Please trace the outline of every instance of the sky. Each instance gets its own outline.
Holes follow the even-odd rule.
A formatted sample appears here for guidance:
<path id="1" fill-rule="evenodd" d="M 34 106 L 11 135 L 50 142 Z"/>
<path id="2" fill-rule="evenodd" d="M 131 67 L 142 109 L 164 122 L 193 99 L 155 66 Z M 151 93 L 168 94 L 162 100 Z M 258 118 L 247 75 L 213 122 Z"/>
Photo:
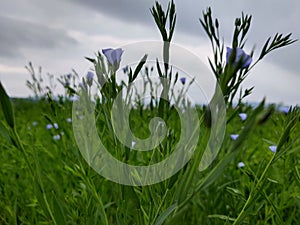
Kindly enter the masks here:
<path id="1" fill-rule="evenodd" d="M 115 48 L 142 41 L 160 41 L 161 38 L 150 12 L 150 8 L 154 5 L 154 1 L 144 0 L 55 0 L 48 1 L 41 0 L 2 0 L 0 10 L 0 79 L 10 96 L 23 97 L 32 95 L 31 91 L 25 86 L 26 80 L 30 80 L 30 75 L 24 67 L 31 61 L 35 68 L 42 67 L 43 74 L 51 73 L 57 77 L 68 73 L 74 68 L 80 76 L 84 76 L 92 64 L 83 57 L 94 57 L 95 53 L 101 49 L 110 47 Z M 223 38 L 226 46 L 230 45 L 233 31 L 235 18 L 241 16 L 242 12 L 253 16 L 252 22 L 245 48 L 245 52 L 249 52 L 255 47 L 254 60 L 258 55 L 260 50 L 269 36 L 279 33 L 287 34 L 291 32 L 293 39 L 300 39 L 300 27 L 298 23 L 300 19 L 300 2 L 296 0 L 283 1 L 279 0 L 267 0 L 257 1 L 227 0 L 226 4 L 219 1 L 212 1 L 176 0 L 177 22 L 173 42 L 187 49 L 197 56 L 199 60 L 208 66 L 207 57 L 212 55 L 209 41 L 204 32 L 199 22 L 202 13 L 209 5 L 212 9 L 213 16 L 219 18 L 220 28 L 220 34 Z M 291 45 L 277 50 L 266 56 L 258 65 L 254 67 L 245 81 L 243 88 L 255 87 L 252 95 L 245 99 L 250 102 L 257 102 L 266 97 L 267 101 L 289 105 L 300 104 L 300 92 L 298 86 L 300 82 L 300 65 L 299 61 L 300 47 L 299 41 Z M 162 6 L 166 6 L 169 1 L 161 0 Z"/>

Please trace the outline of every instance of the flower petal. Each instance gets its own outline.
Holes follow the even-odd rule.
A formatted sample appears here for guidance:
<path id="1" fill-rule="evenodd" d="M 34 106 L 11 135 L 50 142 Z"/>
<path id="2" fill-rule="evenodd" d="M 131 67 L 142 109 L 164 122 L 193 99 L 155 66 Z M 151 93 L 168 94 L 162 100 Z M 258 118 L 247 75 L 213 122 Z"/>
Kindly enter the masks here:
<path id="1" fill-rule="evenodd" d="M 245 113 L 240 113 L 239 116 L 242 121 L 245 121 L 247 118 L 247 114 Z"/>
<path id="2" fill-rule="evenodd" d="M 238 134 L 234 134 L 230 135 L 230 136 L 232 140 L 236 140 L 239 136 Z"/>
<path id="3" fill-rule="evenodd" d="M 239 162 L 237 166 L 240 168 L 246 167 L 245 166 L 245 164 L 243 162 Z"/>
<path id="4" fill-rule="evenodd" d="M 86 76 L 87 81 L 86 81 L 89 86 L 91 87 L 93 82 L 94 73 L 90 71 L 89 70 Z"/>
<path id="5" fill-rule="evenodd" d="M 273 145 L 268 147 L 270 148 L 269 149 L 274 153 L 276 153 L 277 149 L 277 146 Z"/>
<path id="6" fill-rule="evenodd" d="M 105 49 L 103 49 L 102 52 L 104 54 L 108 61 L 110 65 L 115 66 L 113 65 L 117 65 L 118 66 L 121 60 L 121 57 L 123 53 L 123 50 L 120 48 L 115 49 L 109 48 Z"/>
<path id="7" fill-rule="evenodd" d="M 180 79 L 181 83 L 184 85 L 186 83 L 186 79 L 187 78 L 183 77 L 181 78 Z"/>
<path id="8" fill-rule="evenodd" d="M 242 63 L 241 68 L 245 68 L 249 67 L 252 61 L 252 57 L 244 52 L 244 50 L 240 48 L 236 48 L 236 55 L 234 60 L 233 65 L 236 65 L 241 59 L 242 61 Z M 233 49 L 229 47 L 227 47 L 226 60 L 227 64 L 229 63 L 231 55 L 233 54 Z"/>

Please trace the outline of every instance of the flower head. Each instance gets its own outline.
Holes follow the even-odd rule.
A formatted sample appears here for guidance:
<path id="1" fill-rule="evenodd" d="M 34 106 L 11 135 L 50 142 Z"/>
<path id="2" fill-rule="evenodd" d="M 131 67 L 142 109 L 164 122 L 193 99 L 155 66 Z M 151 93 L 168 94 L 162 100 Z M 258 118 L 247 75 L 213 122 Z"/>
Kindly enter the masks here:
<path id="1" fill-rule="evenodd" d="M 86 90 L 87 88 L 87 86 L 85 82 L 81 82 L 77 85 L 83 90 Z"/>
<path id="2" fill-rule="evenodd" d="M 73 102 L 75 101 L 78 101 L 79 99 L 79 97 L 75 95 L 73 96 L 72 96 L 68 99 Z"/>
<path id="3" fill-rule="evenodd" d="M 66 120 L 69 124 L 70 122 L 71 124 L 72 120 L 71 118 L 67 118 Z"/>
<path id="4" fill-rule="evenodd" d="M 129 72 L 129 68 L 128 65 L 122 68 L 124 74 L 127 74 Z"/>
<path id="5" fill-rule="evenodd" d="M 57 129 L 59 128 L 57 123 L 54 123 L 53 126 L 56 130 Z"/>
<path id="6" fill-rule="evenodd" d="M 247 118 L 247 114 L 245 113 L 240 113 L 239 116 L 242 121 L 245 121 Z"/>
<path id="7" fill-rule="evenodd" d="M 49 130 L 53 128 L 53 125 L 51 124 L 47 124 L 46 127 L 47 130 Z"/>
<path id="8" fill-rule="evenodd" d="M 268 147 L 270 148 L 269 149 L 274 153 L 276 153 L 277 149 L 277 146 L 273 145 Z"/>
<path id="9" fill-rule="evenodd" d="M 93 73 L 90 71 L 89 71 L 86 76 L 86 80 L 88 81 L 86 81 L 89 87 L 90 86 L 91 88 L 93 81 L 94 73 Z"/>
<path id="10" fill-rule="evenodd" d="M 53 138 L 55 140 L 60 140 L 61 136 L 58 134 L 56 135 L 54 135 Z"/>
<path id="11" fill-rule="evenodd" d="M 279 109 L 279 111 L 285 114 L 289 114 L 288 113 L 290 109 L 290 107 L 288 106 L 281 106 Z"/>
<path id="12" fill-rule="evenodd" d="M 245 164 L 243 162 L 239 162 L 237 166 L 240 168 L 246 167 L 245 166 Z"/>
<path id="13" fill-rule="evenodd" d="M 181 83 L 184 85 L 186 83 L 186 79 L 187 78 L 183 77 L 181 78 L 180 79 Z"/>
<path id="14" fill-rule="evenodd" d="M 103 49 L 102 52 L 105 56 L 110 65 L 115 67 L 118 68 L 120 63 L 122 54 L 123 54 L 123 50 L 120 48 L 115 49 L 109 48 L 105 49 Z"/>
<path id="15" fill-rule="evenodd" d="M 239 136 L 238 134 L 234 134 L 230 135 L 230 136 L 232 140 L 236 140 Z"/>
<path id="16" fill-rule="evenodd" d="M 233 65 L 235 65 L 240 62 L 241 59 L 242 63 L 241 68 L 245 68 L 249 67 L 252 61 L 252 57 L 244 52 L 241 48 L 236 48 L 235 57 L 234 62 L 233 60 Z M 230 62 L 230 58 L 232 55 L 234 53 L 232 48 L 228 47 L 227 46 L 226 60 L 227 64 Z"/>

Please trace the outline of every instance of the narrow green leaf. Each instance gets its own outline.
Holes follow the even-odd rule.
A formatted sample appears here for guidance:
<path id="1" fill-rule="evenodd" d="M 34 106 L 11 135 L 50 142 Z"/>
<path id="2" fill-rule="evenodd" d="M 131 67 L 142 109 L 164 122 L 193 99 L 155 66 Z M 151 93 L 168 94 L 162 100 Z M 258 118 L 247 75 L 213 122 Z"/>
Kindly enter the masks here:
<path id="1" fill-rule="evenodd" d="M 12 105 L 8 95 L 7 94 L 1 82 L 0 83 L 0 99 L 3 113 L 6 121 L 8 125 L 12 128 L 14 128 L 15 124 L 14 119 L 14 114 Z"/>
<path id="2" fill-rule="evenodd" d="M 8 130 L 2 122 L 0 120 L 0 134 L 6 139 L 10 142 L 12 141 L 10 137 L 9 131 Z"/>
<path id="3" fill-rule="evenodd" d="M 157 219 L 154 225 L 160 225 L 164 223 L 164 222 L 173 211 L 177 208 L 177 204 L 176 203 L 172 205 L 165 210 Z"/>
<path id="4" fill-rule="evenodd" d="M 138 75 L 143 66 L 146 62 L 148 56 L 149 55 L 145 54 L 142 59 L 141 59 L 134 72 L 132 79 L 132 81 L 134 81 Z"/>
<path id="5" fill-rule="evenodd" d="M 53 215 L 55 219 L 56 223 L 57 224 L 61 225 L 65 225 L 67 224 L 65 218 L 61 204 L 59 203 L 55 195 L 53 197 Z"/>
<path id="6" fill-rule="evenodd" d="M 96 63 L 96 60 L 92 58 L 86 57 L 84 58 L 93 63 Z"/>
<path id="7" fill-rule="evenodd" d="M 281 216 L 279 212 L 277 207 L 275 205 L 273 201 L 269 197 L 265 191 L 262 191 L 264 197 L 271 206 L 272 209 L 279 221 L 279 224 L 283 224 L 283 221 Z"/>
<path id="8" fill-rule="evenodd" d="M 215 218 L 227 221 L 231 221 L 231 222 L 235 221 L 235 218 L 232 218 L 225 215 L 213 214 L 215 215 L 208 215 L 208 218 Z"/>

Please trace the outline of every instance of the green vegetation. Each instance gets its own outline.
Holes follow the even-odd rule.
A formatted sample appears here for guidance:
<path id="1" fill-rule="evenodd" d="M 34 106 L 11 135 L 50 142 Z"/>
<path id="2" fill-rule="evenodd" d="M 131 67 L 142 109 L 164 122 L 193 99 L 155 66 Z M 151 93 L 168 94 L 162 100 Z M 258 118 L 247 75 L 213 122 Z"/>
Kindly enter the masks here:
<path id="1" fill-rule="evenodd" d="M 130 65 L 120 68 L 123 49 L 104 49 L 96 54 L 96 59 L 87 58 L 94 66 L 83 79 L 74 71 L 57 79 L 65 89 L 65 95 L 54 101 L 53 76 L 49 76 L 49 84 L 45 84 L 40 69 L 37 75 L 31 63 L 27 68 L 33 79 L 26 84 L 34 93 L 36 99 L 10 99 L 0 82 L 0 224 L 53 224 L 57 225 L 74 224 L 160 225 L 221 224 L 293 224 L 300 225 L 300 137 L 300 107 L 293 107 L 283 110 L 274 105 L 266 105 L 264 99 L 255 107 L 243 103 L 243 99 L 252 93 L 253 87 L 242 90 L 241 85 L 255 65 L 273 50 L 292 44 L 291 34 L 286 35 L 278 34 L 266 41 L 258 58 L 254 60 L 254 53 L 247 54 L 243 51 L 252 16 L 244 15 L 236 19 L 232 45 L 228 47 L 226 57 L 224 41 L 219 35 L 219 20 L 213 19 L 210 7 L 205 11 L 200 22 L 209 38 L 215 56 L 209 62 L 216 81 L 213 96 L 206 105 L 192 105 L 185 95 L 196 78 L 187 79 L 169 63 L 172 47 L 171 43 L 176 23 L 175 3 L 171 1 L 165 11 L 157 1 L 150 11 L 162 37 L 162 60 L 157 59 L 153 67 L 147 65 L 148 53 L 144 55 L 136 66 Z M 148 170 L 144 173 L 113 166 L 101 160 L 104 154 L 98 152 L 96 136 L 114 158 L 126 165 L 150 167 L 171 157 L 179 144 L 182 158 L 172 161 L 160 170 Z M 152 151 L 145 151 L 145 144 L 136 152 L 133 146 L 140 145 L 129 136 L 131 130 L 135 137 L 142 139 L 152 138 L 150 144 L 154 143 Z M 99 175 L 108 168 L 110 175 L 121 174 L 130 177 L 130 182 L 127 186 L 119 182 L 112 182 L 112 178 Z M 163 177 L 165 170 L 171 170 L 178 165 L 180 169 L 171 177 L 143 185 L 149 177 Z M 134 95 L 132 90 L 137 77 L 143 77 L 143 92 Z M 121 68 L 128 79 L 118 82 L 117 74 Z M 178 94 L 175 89 L 176 81 L 181 82 Z M 148 103 L 142 100 L 147 94 L 151 97 Z M 96 172 L 91 165 L 97 165 L 101 172 Z M 153 77 L 158 78 L 159 83 L 151 82 Z M 187 164 L 182 164 L 186 158 L 191 157 Z M 195 137 L 200 138 L 192 145 Z M 92 92 L 95 86 L 98 94 Z M 118 98 L 120 92 L 124 98 Z M 124 126 L 129 120 L 129 127 Z M 151 120 L 158 117 L 162 120 Z M 237 105 L 232 104 L 237 100 Z"/>
<path id="2" fill-rule="evenodd" d="M 72 124 L 66 121 L 71 117 L 71 102 L 52 102 L 52 106 L 45 100 L 35 101 L 20 99 L 13 99 L 16 129 L 23 143 L 30 165 L 34 172 L 32 174 L 22 152 L 1 136 L 1 158 L 0 183 L 1 199 L 0 203 L 1 213 L 1 224 L 153 224 L 160 224 L 158 218 L 164 221 L 163 215 L 170 219 L 169 224 L 231 224 L 241 211 L 245 210 L 242 221 L 249 224 L 298 224 L 300 220 L 299 214 L 300 206 L 300 170 L 299 166 L 300 158 L 299 150 L 300 142 L 299 137 L 300 129 L 299 125 L 293 126 L 293 130 L 284 138 L 281 149 L 275 155 L 268 147 L 274 144 L 278 146 L 292 116 L 292 111 L 288 114 L 276 111 L 264 122 L 260 121 L 243 142 L 242 146 L 238 147 L 238 154 L 229 161 L 220 174 L 215 174 L 214 182 L 203 185 L 202 181 L 208 178 L 208 174 L 234 150 L 233 148 L 238 140 L 232 140 L 229 135 L 233 133 L 241 134 L 251 116 L 244 121 L 236 114 L 227 127 L 225 138 L 219 156 L 208 169 L 202 172 L 196 170 L 188 191 L 182 198 L 189 199 L 182 208 L 173 204 L 180 201 L 177 197 L 182 194 L 180 186 L 186 178 L 187 172 L 193 164 L 194 159 L 184 168 L 170 179 L 154 185 L 141 187 L 123 186 L 107 180 L 93 171 L 81 156 L 74 139 L 72 131 Z M 145 110 L 141 119 L 137 110 L 131 118 L 133 123 L 140 124 L 148 114 Z M 239 109 L 250 115 L 255 111 L 252 107 L 244 105 Z M 139 134 L 145 133 L 144 125 L 133 128 Z M 54 128 L 47 130 L 45 125 L 58 123 L 58 129 Z M 243 162 L 245 166 L 241 168 L 237 167 L 239 162 Z M 52 138 L 57 134 L 61 137 L 58 141 Z M 195 152 L 201 151 L 200 142 Z M 243 209 L 247 199 L 251 202 Z M 5 124 L 4 118 L 1 114 L 1 122 Z M 203 110 L 199 107 L 199 117 Z M 127 152 L 132 156 L 137 153 Z M 231 109 L 228 114 L 235 112 Z M 199 188 L 199 192 L 193 193 Z"/>

